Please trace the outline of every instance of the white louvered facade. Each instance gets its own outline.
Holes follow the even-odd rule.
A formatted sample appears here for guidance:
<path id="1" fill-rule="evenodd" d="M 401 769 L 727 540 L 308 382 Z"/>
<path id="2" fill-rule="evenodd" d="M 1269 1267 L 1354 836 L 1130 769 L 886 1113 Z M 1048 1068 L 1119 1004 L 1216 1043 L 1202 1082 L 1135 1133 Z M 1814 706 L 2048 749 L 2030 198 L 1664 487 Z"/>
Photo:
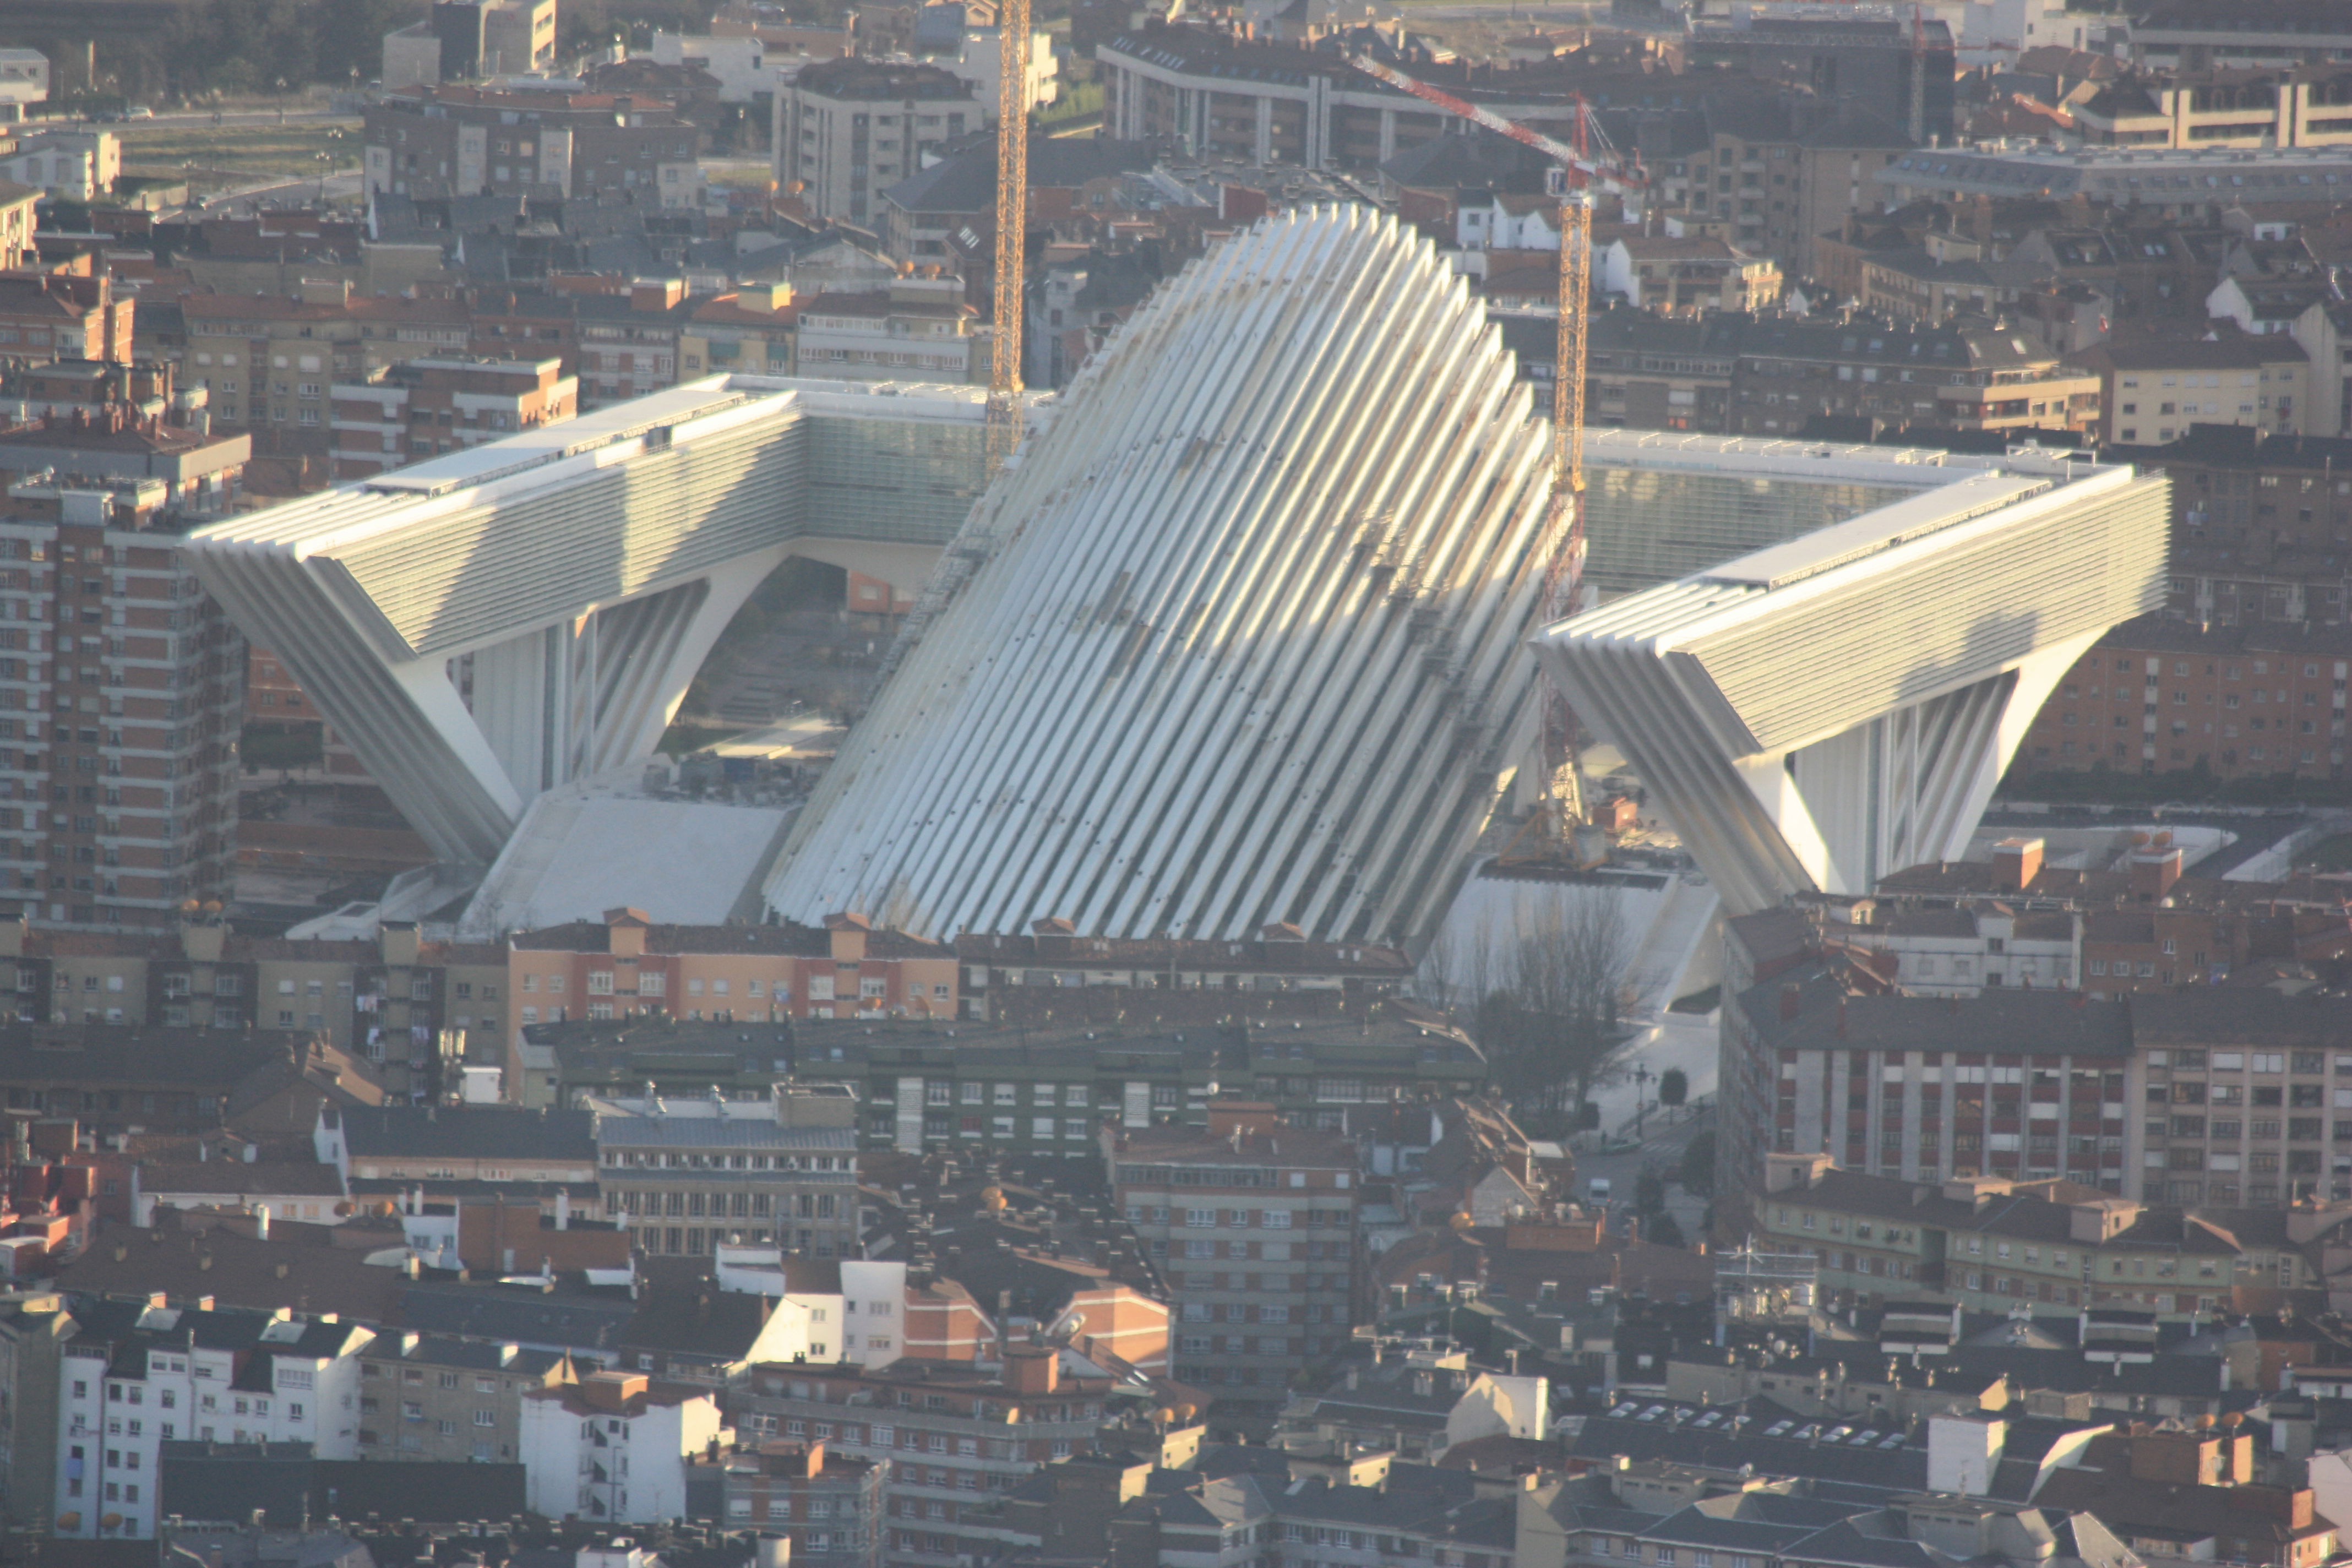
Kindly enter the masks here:
<path id="1" fill-rule="evenodd" d="M 914 647 L 851 735 L 800 823 L 767 889 L 774 911 L 803 921 L 853 908 L 893 927 L 940 936 L 1065 915 L 1088 934 L 1242 939 L 1285 920 L 1327 940 L 1411 938 L 1442 910 L 1535 728 L 1534 665 L 1524 651 L 1541 598 L 1549 467 L 1547 434 L 1496 331 L 1426 241 L 1371 210 L 1342 207 L 1264 219 L 1164 285 L 1066 390 L 1061 416 L 980 503 L 969 526 L 992 554 Z"/>
<path id="2" fill-rule="evenodd" d="M 2012 460 L 1546 628 L 1536 645 L 1585 722 L 1620 750 L 1735 915 L 1755 911 L 1801 890 L 1862 891 L 1903 865 L 1958 857 L 2021 736 L 2053 685 L 2101 633 L 2161 602 L 2169 480 L 2131 470 L 2032 458 Z"/>
<path id="3" fill-rule="evenodd" d="M 544 790 L 648 757 L 714 641 L 772 566 L 823 540 L 938 548 L 965 519 L 983 474 L 980 394 L 950 388 L 858 389 L 770 378 L 714 377 L 213 526 L 188 541 L 194 570 L 247 635 L 281 658 L 442 862 L 480 868 L 493 863 L 529 802 Z"/>

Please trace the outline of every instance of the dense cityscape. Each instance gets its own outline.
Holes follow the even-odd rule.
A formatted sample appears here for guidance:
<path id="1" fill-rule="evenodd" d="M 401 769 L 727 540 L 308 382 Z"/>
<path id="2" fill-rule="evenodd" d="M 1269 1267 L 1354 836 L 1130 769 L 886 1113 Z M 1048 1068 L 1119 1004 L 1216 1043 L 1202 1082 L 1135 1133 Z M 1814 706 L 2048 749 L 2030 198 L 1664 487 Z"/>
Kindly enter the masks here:
<path id="1" fill-rule="evenodd" d="M 5 0 L 0 65 L 0 1568 L 2347 1568 L 2352 1554 L 2352 0 Z"/>

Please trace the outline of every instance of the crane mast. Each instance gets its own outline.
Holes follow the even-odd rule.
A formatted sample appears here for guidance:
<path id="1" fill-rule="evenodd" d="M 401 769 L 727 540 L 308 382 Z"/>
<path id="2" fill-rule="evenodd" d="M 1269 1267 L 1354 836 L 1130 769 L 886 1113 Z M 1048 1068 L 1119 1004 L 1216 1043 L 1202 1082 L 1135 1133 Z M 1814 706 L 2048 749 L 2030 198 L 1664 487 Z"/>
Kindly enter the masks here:
<path id="1" fill-rule="evenodd" d="M 1574 614 L 1585 552 L 1582 498 L 1585 486 L 1583 447 L 1592 209 L 1591 191 L 1596 186 L 1622 191 L 1644 182 L 1608 148 L 1581 98 L 1577 99 L 1573 142 L 1564 142 L 1424 83 L 1379 60 L 1355 56 L 1349 63 L 1368 76 L 1541 153 L 1560 166 L 1559 295 L 1551 410 L 1553 470 L 1541 611 L 1548 621 Z M 1565 842 L 1581 808 L 1566 699 L 1547 689 L 1542 699 L 1543 816 L 1559 840 Z"/>
<path id="2" fill-rule="evenodd" d="M 1030 0 L 1003 0 L 999 9 L 1000 57 L 992 363 L 986 406 L 987 468 L 992 477 L 1018 446 L 1024 431 L 1022 357 L 1025 300 L 1025 264 L 1027 115 L 1027 68 L 1030 40 Z"/>

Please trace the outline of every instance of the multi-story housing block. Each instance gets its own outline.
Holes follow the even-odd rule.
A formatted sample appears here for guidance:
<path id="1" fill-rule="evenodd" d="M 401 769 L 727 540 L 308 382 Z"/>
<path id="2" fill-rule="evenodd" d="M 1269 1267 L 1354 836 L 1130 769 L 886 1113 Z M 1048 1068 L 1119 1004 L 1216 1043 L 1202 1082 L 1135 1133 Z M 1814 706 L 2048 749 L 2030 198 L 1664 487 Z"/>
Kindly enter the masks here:
<path id="1" fill-rule="evenodd" d="M 2063 1181 L 2021 1182 L 1982 1176 L 1927 1184 L 1842 1170 L 1824 1154 L 1770 1154 L 1751 1217 L 1759 1246 L 1811 1257 L 1821 1289 L 1865 1303 L 1948 1301 L 1969 1311 L 2006 1313 L 2021 1309 L 2070 1317 L 2115 1310 L 2170 1317 L 2273 1309 L 2285 1292 L 2318 1282 L 2315 1245 L 2352 1217 L 2342 1204 L 2283 1210 L 2218 1206 L 2188 1209 L 2144 1205 Z"/>
<path id="2" fill-rule="evenodd" d="M 297 1030 L 404 1072 L 416 1029 L 437 1045 L 444 1029 L 501 1035 L 506 952 L 500 948 L 419 941 L 414 924 L 388 922 L 374 942 L 304 942 L 239 936 L 216 919 L 181 922 L 176 931 L 112 931 L 54 933 L 18 920 L 0 920 L 0 996 L 12 995 L 18 1020 L 236 1030 L 253 1027 Z M 402 1047 L 387 1049 L 385 1030 L 396 1033 Z"/>
<path id="3" fill-rule="evenodd" d="M 963 280 L 929 267 L 924 275 L 894 279 L 887 289 L 865 293 L 822 293 L 803 302 L 798 310 L 796 361 L 801 375 L 858 381 L 909 380 L 961 384 L 980 376 L 972 331 L 976 310 L 964 302 Z"/>
<path id="4" fill-rule="evenodd" d="M 568 1352 L 407 1331 L 383 1333 L 362 1350 L 360 1358 L 358 1458 L 384 1460 L 494 1463 L 515 1463 L 520 1451 L 521 1412 L 526 1394 L 574 1383 L 578 1374 Z"/>
<path id="5" fill-rule="evenodd" d="M 1176 1306 L 1176 1378 L 1245 1400 L 1278 1400 L 1290 1377 L 1314 1359 L 1338 1352 L 1347 1342 L 1354 1258 L 1357 1149 L 1346 1137 L 1280 1124 L 1270 1103 L 1212 1100 L 1206 1127 L 1160 1126 L 1131 1130 L 1105 1126 L 1100 1138 L 1116 1203 L 1161 1269 Z"/>
<path id="6" fill-rule="evenodd" d="M 2230 147 L 2254 149 L 2352 144 L 2352 71 L 2340 64 L 2313 64 L 2294 68 L 2208 69 L 2114 79 L 2071 110 L 2086 145 L 2181 148 Z"/>
<path id="7" fill-rule="evenodd" d="M 387 92 L 367 107 L 363 137 L 364 174 L 370 190 L 408 195 L 545 195 L 589 197 L 612 196 L 662 208 L 699 209 L 703 181 L 696 157 L 698 132 L 661 98 L 560 89 L 417 86 Z"/>
<path id="8" fill-rule="evenodd" d="M 2265 986 L 2160 988 L 2097 1001 L 2080 992 L 1987 987 L 1972 996 L 1906 994 L 1889 989 L 1883 955 L 1817 956 L 1797 914 L 1783 910 L 1733 922 L 1729 945 L 1748 951 L 1751 973 L 1794 957 L 1793 964 L 1741 991 L 1724 1015 L 1722 1092 L 1727 1112 L 1758 1133 L 1727 1139 L 1717 1170 L 1726 1191 L 1750 1195 L 1768 1152 L 1827 1153 L 1847 1168 L 1924 1182 L 1986 1176 L 2029 1180 L 2059 1178 L 2147 1203 L 2264 1206 L 2311 1197 L 2352 1196 L 2352 1118 L 2351 1055 L 2336 1052 L 2351 1008 L 2329 997 L 2290 997 Z"/>
<path id="9" fill-rule="evenodd" d="M 782 1087 L 770 1100 L 732 1100 L 601 1102 L 595 1122 L 604 1209 L 631 1226 L 646 1253 L 707 1258 L 722 1244 L 774 1244 L 819 1259 L 858 1256 L 857 1145 L 854 1099 L 844 1085 Z"/>
<path id="10" fill-rule="evenodd" d="M 734 373 L 786 375 L 796 374 L 794 342 L 798 312 L 793 307 L 790 284 L 743 284 L 730 291 L 696 304 L 680 332 L 678 349 L 681 379 L 692 379 L 707 374 Z"/>
<path id="11" fill-rule="evenodd" d="M 1056 987 L 1042 977 L 1081 971 L 1020 971 L 1021 984 L 990 987 L 993 1021 L 941 1027 L 893 1023 L 870 1034 L 849 1026 L 803 1025 L 794 1032 L 803 1069 L 866 1078 L 867 1139 L 890 1141 L 903 1151 L 965 1147 L 1028 1152 L 1074 1152 L 1090 1142 L 1106 1115 L 1130 1130 L 1169 1121 L 1202 1125 L 1212 1092 L 1247 1093 L 1276 1107 L 1298 1127 L 1345 1132 L 1354 1119 L 1426 1094 L 1472 1093 L 1486 1082 L 1486 1061 L 1474 1043 L 1435 1014 L 1392 1001 L 1343 1012 L 1339 996 L 1320 990 L 1253 996 L 1102 984 L 1114 971 L 1088 971 L 1097 983 Z"/>
<path id="12" fill-rule="evenodd" d="M 65 360 L 126 363 L 132 359 L 134 329 L 132 295 L 116 288 L 110 277 L 44 272 L 0 272 L 0 369 Z M 13 243 L 12 227 L 0 223 L 0 260 L 11 264 L 30 243 L 28 232 L 22 245 Z"/>
<path id="13" fill-rule="evenodd" d="M 502 1105 L 323 1107 L 312 1137 L 319 1160 L 336 1165 L 347 1181 L 522 1183 L 593 1185 L 597 1166 L 593 1118 L 586 1110 L 531 1110 Z"/>
<path id="14" fill-rule="evenodd" d="M 2159 444 L 2188 435 L 2193 424 L 2244 426 L 2276 435 L 2293 435 L 2305 428 L 2301 410 L 2306 410 L 2310 353 L 2289 334 L 2231 334 L 2200 338 L 2110 339 L 2068 357 L 2068 363 L 2097 380 L 2096 428 L 2103 442 Z"/>
<path id="15" fill-rule="evenodd" d="M 840 218 L 878 228 L 883 219 L 881 190 L 922 169 L 925 152 L 992 122 L 993 103 L 974 99 L 971 82 L 935 66 L 849 57 L 804 66 L 776 98 L 772 144 L 777 188 L 799 191 L 809 209 L 821 217 Z"/>
<path id="16" fill-rule="evenodd" d="M 977 1020 L 1001 1016 L 1036 1024 L 1042 1005 L 1072 1005 L 1068 991 L 1108 987 L 1107 993 L 1182 993 L 1317 994 L 1352 1013 L 1378 1001 L 1397 997 L 1412 973 L 1412 963 L 1402 950 L 1380 944 L 1309 942 L 1296 925 L 1268 925 L 1255 941 L 1242 942 L 1156 939 L 1143 941 L 1081 936 L 1067 919 L 1050 917 L 1033 921 L 1029 934 L 965 933 L 955 940 L 955 953 L 964 968 L 962 1016 Z"/>
<path id="17" fill-rule="evenodd" d="M 2119 868 L 2095 871 L 2047 866 L 2042 839 L 2017 836 L 1999 842 L 1987 861 L 1943 861 L 1905 868 L 1882 879 L 1874 898 L 1822 898 L 1824 934 L 1848 946 L 1886 952 L 1897 962 L 1891 977 L 1906 989 L 1929 994 L 1971 994 L 1983 985 L 2075 987 L 2099 1001 L 2131 993 L 2262 980 L 2268 963 L 2318 963 L 2352 954 L 2336 885 L 2306 876 L 2276 882 L 2185 876 L 2183 850 L 2161 829 L 2129 852 Z"/>
<path id="18" fill-rule="evenodd" d="M 2210 626 L 2163 616 L 2147 616 L 2122 624 L 2103 636 L 2074 665 L 2043 705 L 2018 753 L 2019 763 L 2032 769 L 2201 770 L 2220 777 L 2261 776 L 2342 777 L 2346 763 L 2346 682 L 2352 678 L 2352 634 L 2345 626 L 2252 623 Z"/>
<path id="19" fill-rule="evenodd" d="M 332 432 L 335 384 L 358 383 L 378 369 L 409 359 L 465 354 L 469 336 L 467 309 L 458 300 L 359 297 L 340 282 L 304 286 L 304 297 L 233 294 L 190 294 L 180 301 L 187 335 L 180 369 L 182 385 L 208 389 L 211 414 L 224 426 L 310 436 L 323 451 Z"/>
<path id="20" fill-rule="evenodd" d="M 724 1426 L 713 1391 L 686 1384 L 652 1383 L 644 1373 L 604 1370 L 570 1383 L 530 1390 L 523 1395 L 519 1453 L 527 1472 L 530 1508 L 548 1517 L 575 1516 L 612 1522 L 652 1521 L 689 1516 L 686 1481 L 689 1458 L 719 1439 Z"/>
<path id="21" fill-rule="evenodd" d="M 643 1015 L 696 1020 L 773 1022 L 787 1018 L 956 1017 L 955 950 L 944 944 L 874 928 L 862 915 L 836 915 L 823 931 L 798 925 L 699 927 L 656 924 L 641 911 L 623 906 L 607 911 L 602 925 L 582 922 L 517 934 L 509 942 L 509 994 L 519 1005 L 517 1027 L 578 1018 L 599 1020 Z"/>
<path id="22" fill-rule="evenodd" d="M 1789 277 L 1811 276 L 1816 237 L 1840 228 L 1850 214 L 1879 205 L 1874 184 L 1880 171 L 1915 147 L 1894 117 L 1843 106 L 1836 118 L 1811 126 L 1779 103 L 1746 105 L 1735 100 L 1712 105 L 1708 115 L 1709 144 L 1688 157 L 1688 213 L 1724 229 L 1724 237 L 1748 253 L 1777 258 Z M 1948 52 L 1940 56 L 1948 73 Z"/>
<path id="23" fill-rule="evenodd" d="M 1596 258 L 1599 288 L 1606 293 L 1621 296 L 1635 308 L 1670 314 L 1711 311 L 1748 312 L 1769 310 L 1779 304 L 1782 281 L 1780 268 L 1769 258 L 1746 252 L 1717 237 L 1633 235 L 1616 238 Z"/>
<path id="24" fill-rule="evenodd" d="M 575 293 L 571 300 L 577 342 L 578 373 L 583 406 L 591 408 L 638 396 L 677 383 L 681 338 L 697 307 L 687 299 L 683 279 L 632 279 L 622 289 Z"/>
<path id="25" fill-rule="evenodd" d="M 1043 1465 L 1094 1447 L 1108 1427 L 1116 1427 L 1129 1396 L 1151 1397 L 1155 1385 L 1141 1378 L 1113 1379 L 1090 1363 L 1053 1347 L 1015 1344 L 994 1362 L 948 1362 L 906 1357 L 881 1368 L 804 1364 L 757 1366 L 737 1391 L 739 1419 L 754 1419 L 789 1441 L 824 1442 L 829 1452 L 886 1466 L 883 1560 L 906 1568 L 944 1568 L 1002 1544 L 999 1510 L 1005 1493 Z"/>
<path id="26" fill-rule="evenodd" d="M 160 1445 L 175 1439 L 305 1443 L 321 1458 L 357 1458 L 361 1355 L 375 1334 L 356 1323 L 241 1310 L 215 1310 L 209 1296 L 176 1308 L 157 1295 L 142 1303 L 93 1299 L 86 1303 L 62 1357 L 58 1408 L 59 1460 L 52 1527 L 58 1535 L 86 1539 L 143 1539 L 155 1535 L 160 1511 Z"/>
<path id="27" fill-rule="evenodd" d="M 2099 382 L 2095 373 L 2067 367 L 2058 353 L 1992 321 L 1927 326 L 1856 316 L 1847 320 L 1758 321 L 1743 337 L 1732 394 L 1729 427 L 1738 434 L 1795 434 L 1815 415 L 1874 417 L 1894 425 L 1918 423 L 1975 430 L 2087 427 L 2099 415 Z"/>
<path id="28" fill-rule="evenodd" d="M 791 1540 L 793 1561 L 802 1568 L 878 1568 L 883 1559 L 885 1483 L 891 1471 L 890 1461 L 853 1458 L 829 1450 L 824 1440 L 765 1441 L 753 1449 L 739 1448 L 723 1459 L 724 1519 L 729 1528 L 747 1528 Z"/>
<path id="29" fill-rule="evenodd" d="M 2246 622 L 2343 624 L 2352 586 L 2352 479 L 2336 474 L 2338 464 L 2352 465 L 2352 440 L 2263 433 L 2249 426 L 2208 424 L 2200 418 L 2167 445 L 2147 444 L 2116 456 L 2167 472 L 2173 479 L 2168 615 L 2193 623 L 2228 625 Z"/>
<path id="30" fill-rule="evenodd" d="M 578 410 L 578 379 L 561 374 L 561 359 L 519 361 L 426 358 L 385 367 L 352 383 L 338 382 L 331 386 L 335 478 L 355 479 L 572 417 Z"/>
<path id="31" fill-rule="evenodd" d="M 0 906 L 56 925 L 163 924 L 186 900 L 224 900 L 231 894 L 244 658 L 242 639 L 184 567 L 176 531 L 120 521 L 103 475 L 87 489 L 58 488 L 45 516 L 16 508 L 0 524 Z M 136 458 L 173 451 L 197 459 L 215 444 L 236 447 L 221 460 L 241 468 L 246 443 L 220 443 L 168 426 L 133 432 L 115 417 L 111 426 L 34 427 L 0 436 L 0 469 L 22 471 L 45 458 L 60 473 L 92 465 L 87 454 L 121 438 Z"/>

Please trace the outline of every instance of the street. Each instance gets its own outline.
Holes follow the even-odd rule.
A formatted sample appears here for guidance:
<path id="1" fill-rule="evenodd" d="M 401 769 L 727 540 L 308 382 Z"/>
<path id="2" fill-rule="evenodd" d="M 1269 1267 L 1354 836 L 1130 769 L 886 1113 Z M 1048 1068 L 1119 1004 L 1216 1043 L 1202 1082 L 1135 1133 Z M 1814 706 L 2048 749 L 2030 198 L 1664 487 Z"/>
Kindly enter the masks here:
<path id="1" fill-rule="evenodd" d="M 1656 1168 L 1668 1182 L 1667 1206 L 1687 1242 L 1703 1239 L 1706 1197 L 1685 1194 L 1675 1184 L 1680 1163 L 1693 1138 L 1714 1125 L 1712 1107 L 1652 1108 L 1643 1118 L 1645 1137 L 1639 1146 L 1607 1154 L 1577 1152 L 1579 1199 L 1590 1192 L 1590 1182 L 1596 1177 L 1610 1181 L 1612 1228 L 1622 1228 L 1624 1215 L 1631 1214 L 1637 1177 L 1646 1169 Z"/>

